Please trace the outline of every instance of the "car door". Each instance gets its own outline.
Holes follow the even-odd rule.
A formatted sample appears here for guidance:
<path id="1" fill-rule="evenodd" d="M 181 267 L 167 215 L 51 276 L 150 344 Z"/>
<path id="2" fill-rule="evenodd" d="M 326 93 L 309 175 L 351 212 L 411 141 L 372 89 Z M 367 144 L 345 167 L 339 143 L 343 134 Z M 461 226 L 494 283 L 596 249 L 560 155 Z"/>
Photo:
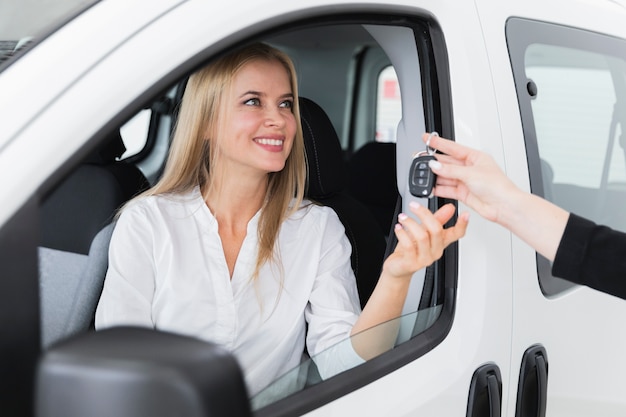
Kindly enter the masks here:
<path id="1" fill-rule="evenodd" d="M 448 333 L 424 355 L 408 362 L 379 379 L 310 413 L 316 415 L 361 413 L 367 415 L 490 415 L 489 407 L 494 407 L 493 412 L 508 401 L 506 384 L 498 388 L 499 382 L 508 379 L 508 352 L 510 340 L 510 260 L 507 248 L 511 242 L 505 232 L 476 217 L 472 219 L 467 236 L 458 244 L 458 265 L 447 265 L 458 271 L 455 286 L 453 319 Z M 489 74 L 485 70 L 485 51 L 481 48 L 480 33 L 474 30 L 475 15 L 471 7 L 431 2 L 420 4 L 432 17 L 429 26 L 433 47 L 430 56 L 420 51 L 418 64 L 412 61 L 410 51 L 423 45 L 400 44 L 402 37 L 387 39 L 401 49 L 394 55 L 392 46 L 387 52 L 398 76 L 402 101 L 402 120 L 397 130 L 397 177 L 405 212 L 409 201 L 417 200 L 434 208 L 439 202 L 417 199 L 409 193 L 407 184 L 409 164 L 415 152 L 425 149 L 420 137 L 424 131 L 437 130 L 444 136 L 472 141 L 491 148 L 495 155 L 502 155 L 501 145 L 483 142 L 482 137 L 471 132 L 488 131 L 496 127 L 493 97 L 489 92 Z M 380 360 L 390 362 L 416 347 L 421 337 L 417 335 L 413 340 L 399 346 Z M 419 70 L 423 75 L 430 65 L 439 80 L 416 85 L 414 73 Z M 377 40 L 384 46 L 388 32 L 378 34 Z M 464 21 L 462 33 L 456 30 L 461 15 Z M 424 102 L 415 101 L 424 94 Z M 420 121 L 420 114 L 425 114 L 424 121 Z"/>
<path id="2" fill-rule="evenodd" d="M 625 171 L 623 152 L 618 139 L 623 131 L 621 106 L 624 94 L 624 34 L 622 22 L 625 9 L 614 4 L 595 5 L 567 2 L 550 4 L 530 2 L 515 7 L 497 6 L 479 1 L 492 65 L 504 70 L 494 72 L 505 149 L 507 174 L 524 188 L 578 214 L 623 231 L 623 187 Z M 626 303 L 614 297 L 552 277 L 550 263 L 518 239 L 513 238 L 513 334 L 511 387 L 518 386 L 508 408 L 509 415 L 569 415 L 624 415 L 621 377 L 626 369 L 622 357 L 626 341 L 623 331 L 617 330 L 626 312 Z M 528 407 L 529 397 L 541 398 L 539 408 Z M 504 28 L 493 23 L 502 19 L 510 15 Z M 512 73 L 504 69 L 511 65 Z"/>

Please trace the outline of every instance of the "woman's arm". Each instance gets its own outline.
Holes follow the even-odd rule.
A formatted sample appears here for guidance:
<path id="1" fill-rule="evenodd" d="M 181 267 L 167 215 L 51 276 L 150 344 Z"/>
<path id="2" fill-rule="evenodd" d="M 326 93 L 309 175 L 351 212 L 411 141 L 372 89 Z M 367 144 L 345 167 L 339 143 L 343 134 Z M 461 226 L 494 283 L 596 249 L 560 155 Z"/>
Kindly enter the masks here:
<path id="1" fill-rule="evenodd" d="M 505 227 L 518 236 L 542 255 L 553 262 L 552 272 L 555 276 L 626 299 L 626 234 L 592 222 L 569 212 L 535 195 L 522 191 L 512 183 L 489 155 L 442 138 L 432 137 L 429 145 L 445 154 L 437 155 L 438 161 L 431 163 L 431 167 L 438 177 L 434 195 L 460 200 L 475 210 L 484 217 Z M 425 142 L 429 135 L 424 135 Z"/>
<path id="2" fill-rule="evenodd" d="M 433 214 L 426 208 L 416 203 L 410 203 L 411 211 L 420 219 L 421 224 L 401 213 L 394 231 L 399 242 L 393 253 L 385 260 L 380 278 L 372 294 L 352 330 L 352 343 L 356 352 L 365 359 L 370 359 L 392 348 L 395 342 L 399 325 L 398 320 L 382 325 L 381 324 L 400 317 L 412 277 L 415 272 L 430 265 L 442 256 L 444 250 L 449 244 L 464 236 L 468 222 L 468 213 L 461 214 L 453 227 L 445 229 L 443 227 L 454 215 L 455 209 L 452 204 L 447 204 Z M 364 333 L 360 332 L 371 329 Z"/>
<path id="3" fill-rule="evenodd" d="M 552 274 L 578 284 L 585 285 L 626 300 L 626 234 L 595 223 L 571 213 L 552 268 Z"/>

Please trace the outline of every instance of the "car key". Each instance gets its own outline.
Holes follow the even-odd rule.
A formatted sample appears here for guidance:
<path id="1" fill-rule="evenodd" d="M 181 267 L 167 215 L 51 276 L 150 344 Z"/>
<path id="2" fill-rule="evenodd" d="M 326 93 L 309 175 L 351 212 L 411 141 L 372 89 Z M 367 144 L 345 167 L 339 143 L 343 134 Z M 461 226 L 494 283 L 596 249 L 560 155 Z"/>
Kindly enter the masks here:
<path id="1" fill-rule="evenodd" d="M 428 198 L 432 197 L 433 193 L 432 192 L 436 182 L 436 175 L 433 173 L 428 164 L 430 160 L 437 160 L 434 156 L 435 150 L 429 146 L 430 138 L 433 136 L 438 136 L 438 132 L 432 132 L 426 142 L 427 150 L 417 153 L 412 162 L 409 172 L 409 190 L 411 194 L 417 197 Z"/>

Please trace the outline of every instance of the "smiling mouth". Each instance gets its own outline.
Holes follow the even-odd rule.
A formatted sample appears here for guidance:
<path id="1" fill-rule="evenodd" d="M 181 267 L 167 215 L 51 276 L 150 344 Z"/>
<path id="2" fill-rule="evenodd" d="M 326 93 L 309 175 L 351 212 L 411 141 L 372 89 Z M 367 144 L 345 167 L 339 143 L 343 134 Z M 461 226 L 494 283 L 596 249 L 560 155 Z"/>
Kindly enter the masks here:
<path id="1" fill-rule="evenodd" d="M 261 138 L 257 138 L 259 139 L 254 139 L 255 142 L 262 145 L 271 146 L 282 146 L 284 141 L 284 140 L 277 139 Z"/>

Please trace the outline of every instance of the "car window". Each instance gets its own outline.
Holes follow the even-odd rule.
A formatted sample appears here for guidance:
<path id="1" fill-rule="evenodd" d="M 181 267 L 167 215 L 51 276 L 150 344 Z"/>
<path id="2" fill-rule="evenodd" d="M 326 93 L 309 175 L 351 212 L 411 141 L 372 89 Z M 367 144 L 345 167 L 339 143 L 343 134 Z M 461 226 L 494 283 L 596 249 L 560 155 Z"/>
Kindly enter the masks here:
<path id="1" fill-rule="evenodd" d="M 6 1 L 0 2 L 0 71 L 7 66 L 4 64 L 19 56 L 21 52 L 27 49 L 42 36 L 52 31 L 71 16 L 85 9 L 99 0 L 71 0 L 42 2 L 37 0 L 22 0 L 20 1 Z"/>
<path id="2" fill-rule="evenodd" d="M 400 90 L 396 73 L 393 66 L 389 66 L 380 73 L 378 80 L 377 88 L 376 123 L 376 141 L 383 142 L 395 142 L 397 127 L 402 115 Z"/>
<path id="3" fill-rule="evenodd" d="M 134 156 L 144 149 L 147 143 L 150 121 L 152 113 L 152 109 L 143 109 L 120 128 L 120 133 L 122 137 L 126 150 L 120 159 L 125 159 Z"/>
<path id="4" fill-rule="evenodd" d="M 529 47 L 526 54 L 526 70 L 528 78 L 533 82 L 537 90 L 536 98 L 531 102 L 540 155 L 550 173 L 543 178 L 550 179 L 545 188 L 552 197 L 553 201 L 570 209 L 576 209 L 575 196 L 566 191 L 561 193 L 546 189 L 561 184 L 569 184 L 596 190 L 611 184 L 626 183 L 626 171 L 623 150 L 619 140 L 622 129 L 613 76 L 611 69 L 611 59 L 601 54 L 557 46 L 537 44 Z M 589 211 L 586 215 L 601 220 L 601 214 Z M 580 164 L 584 160 L 584 169 L 580 169 Z M 545 57 L 550 57 L 547 63 Z"/>
<path id="5" fill-rule="evenodd" d="M 335 368 L 333 373 L 325 374 L 319 371 L 329 362 L 337 362 L 332 359 L 346 351 L 353 351 L 353 343 L 367 342 L 367 338 L 377 338 L 379 333 L 400 330 L 395 344 L 388 349 L 390 350 L 418 335 L 431 326 L 441 314 L 441 305 L 430 308 L 426 308 L 407 314 L 364 331 L 340 342 L 311 358 L 306 359 L 297 367 L 288 372 L 265 388 L 251 399 L 252 409 L 256 410 L 286 397 L 305 388 L 311 387 L 320 383 L 329 378 L 354 367 L 356 363 L 348 364 L 341 368 Z"/>
<path id="6" fill-rule="evenodd" d="M 376 125 L 388 130 L 386 142 L 395 142 L 395 132 L 401 112 L 398 78 L 387 56 L 382 57 L 388 50 L 404 60 L 408 54 L 404 46 L 409 45 L 413 47 L 409 63 L 404 62 L 405 76 L 411 78 L 407 92 L 416 91 L 413 108 L 422 110 L 422 100 L 432 101 L 426 111 L 438 114 L 411 113 L 411 117 L 421 125 L 427 120 L 440 120 L 442 112 L 451 106 L 441 104 L 439 93 L 425 98 L 420 91 L 421 83 L 430 83 L 428 91 L 438 91 L 448 69 L 439 67 L 442 80 L 437 80 L 435 71 L 416 78 L 420 61 L 446 51 L 431 51 L 430 37 L 416 44 L 416 37 L 428 32 L 428 26 L 420 19 L 406 21 L 404 26 L 392 26 L 381 16 L 368 17 L 366 30 L 362 21 L 309 28 L 296 25 L 292 32 L 281 32 L 282 36 L 254 39 L 268 41 L 285 50 L 295 59 L 300 77 L 299 91 L 305 96 L 314 99 L 328 114 L 331 121 L 346 126 L 345 113 L 354 113 L 356 92 L 351 90 L 356 74 L 350 71 L 356 46 L 354 39 L 364 39 L 368 48 L 377 49 L 378 55 L 367 86 L 359 85 L 358 93 L 368 97 L 370 103 L 379 105 L 381 112 L 375 112 L 373 106 L 363 113 L 370 117 L 358 119 L 369 123 L 367 142 L 376 145 L 388 145 L 375 150 L 364 171 L 375 174 L 370 181 L 358 176 L 370 200 L 362 202 L 378 213 L 381 194 L 391 197 L 385 200 L 384 219 L 389 222 L 395 221 L 394 213 L 399 197 L 396 179 L 395 144 L 374 140 L 374 114 L 381 113 Z M 454 311 L 457 249 L 451 247 L 440 261 L 415 275 L 401 318 L 379 327 L 400 325 L 396 345 L 403 344 L 403 349 L 390 351 L 374 359 L 383 361 L 386 373 L 392 372 L 428 352 L 445 338 L 450 328 Z M 142 98 L 136 109 L 125 109 L 124 124 L 111 126 L 106 138 L 94 138 L 102 145 L 110 141 L 116 145 L 120 135 L 127 150 L 121 158 L 137 166 L 153 185 L 167 155 L 177 100 L 173 92 L 165 97 L 155 95 L 151 100 Z M 80 247 L 69 247 L 63 242 L 41 242 L 39 249 L 40 281 L 44 295 L 54 293 L 48 290 L 63 286 L 72 294 L 84 267 L 92 267 L 92 254 L 97 254 L 96 279 L 101 279 L 106 271 L 106 251 L 91 250 L 91 244 L 106 245 L 112 230 L 108 223 L 121 203 L 112 208 Z M 323 383 L 327 392 L 332 387 L 332 396 L 325 394 L 305 407 L 312 407 L 320 401 L 330 402 L 334 396 L 344 395 L 381 377 L 379 365 L 371 367 L 372 361 L 336 368 L 336 375 L 350 379 L 349 385 L 340 384 L 326 374 L 323 379 L 315 371 L 327 353 L 307 361 L 313 365 L 304 369 L 304 365 L 293 371 L 292 376 L 306 373 L 304 381 L 299 376 L 295 385 L 288 383 L 288 377 L 280 378 L 267 391 L 279 391 L 258 400 L 258 404 L 267 404 L 301 394 L 299 402 L 311 394 L 302 388 L 315 388 Z M 53 228 L 61 224 L 57 213 L 70 198 L 75 198 L 79 193 L 72 191 L 65 193 L 65 184 L 81 176 L 84 167 L 76 162 L 74 171 L 65 176 L 62 182 L 47 191 L 40 223 L 51 230 L 45 236 L 69 238 L 85 231 L 75 215 L 66 216 L 67 226 L 58 234 Z M 65 317 L 53 297 L 42 297 L 43 349 L 71 333 L 55 320 Z M 382 166 L 391 179 L 391 185 L 375 192 L 372 187 L 381 181 L 381 175 L 371 168 Z M 369 31 L 374 32 L 384 29 L 389 45 L 378 46 Z M 92 318 L 81 315 L 81 321 L 71 328 L 72 334 L 85 331 Z M 349 338 L 327 352 L 349 347 L 352 342 Z M 377 329 L 360 334 L 357 338 L 375 337 Z M 81 216 L 96 218 L 94 210 L 81 210 Z M 182 82 L 189 74 L 187 69 L 175 82 Z M 390 235 L 388 252 L 393 251 L 394 237 Z M 87 189 L 87 197 L 80 200 L 96 200 Z M 403 46 L 395 46 L 391 39 L 400 39 Z M 348 372 L 353 365 L 359 365 L 359 372 Z M 380 235 L 382 243 L 381 258 L 384 251 L 384 236 Z M 414 152 L 407 152 L 405 159 L 410 160 Z M 389 163 L 382 164 L 384 151 Z M 392 228 L 387 224 L 381 231 L 388 231 Z M 377 277 L 381 269 L 371 269 Z M 315 48 L 305 45 L 308 38 Z M 339 32 L 353 36 L 334 36 Z M 323 74 L 315 70 L 324 66 Z M 207 55 L 202 60 L 209 60 L 213 56 Z M 94 300 L 87 300 L 92 308 Z M 327 39 L 317 36 L 321 32 Z M 152 139 L 155 144 L 146 146 Z M 87 181 L 75 181 L 80 185 Z M 77 231 L 69 232 L 71 226 Z"/>
<path id="7" fill-rule="evenodd" d="M 513 29 L 525 27 L 525 33 L 510 32 L 510 36 L 521 36 L 526 42 L 522 45 L 513 44 L 513 61 L 525 132 L 531 176 L 532 191 L 570 211 L 616 229 L 626 231 L 626 215 L 623 208 L 626 204 L 626 95 L 626 76 L 625 45 L 616 39 L 578 30 L 533 22 L 513 20 Z M 551 277 L 548 262 L 540 258 L 540 278 L 545 294 L 554 294 L 570 286 Z"/>
<path id="8" fill-rule="evenodd" d="M 390 372 L 424 354 L 445 338 L 453 316 L 454 292 L 446 289 L 455 288 L 456 262 L 456 246 L 452 245 L 442 259 L 414 276 L 401 317 L 347 339 L 311 359 L 305 351 L 305 360 L 297 367 L 273 382 L 251 400 L 259 415 L 275 415 L 295 404 L 299 404 L 321 395 L 336 398 L 376 379 L 382 363 L 386 372 Z M 385 31 L 386 38 L 396 41 L 378 45 L 371 39 L 367 49 L 359 55 L 361 66 L 358 73 L 362 78 L 356 80 L 352 77 L 340 76 L 333 78 L 333 83 L 346 78 L 360 89 L 354 93 L 335 101 L 335 107 L 343 109 L 352 102 L 352 119 L 344 121 L 356 139 L 343 148 L 354 151 L 346 157 L 349 175 L 349 193 L 376 214 L 382 213 L 381 229 L 388 232 L 399 200 L 396 174 L 399 170 L 396 163 L 396 132 L 402 111 L 399 75 L 394 68 L 412 68 L 403 75 L 411 79 L 402 84 L 408 92 L 420 89 L 420 83 L 429 83 L 429 87 L 437 92 L 443 80 L 430 78 L 435 72 L 415 77 L 415 71 L 419 72 L 420 61 L 432 58 L 434 52 L 428 49 L 429 42 L 421 43 L 416 56 L 404 61 L 410 54 L 407 49 L 416 47 L 415 37 L 424 32 L 418 22 L 409 27 L 378 26 L 373 22 L 366 27 L 375 39 L 381 33 L 376 30 Z M 329 373 L 320 370 L 328 359 L 344 355 L 358 338 L 367 339 L 388 328 L 396 328 L 398 335 L 395 345 L 388 351 L 369 361 L 348 362 Z M 332 113 L 334 106 L 327 106 L 319 86 L 326 84 L 326 80 L 319 80 L 318 91 L 313 91 L 304 83 L 300 90 L 303 94 L 316 99 L 326 111 Z M 428 108 L 437 109 L 438 115 L 424 115 L 424 119 L 441 119 L 441 95 L 424 98 L 433 104 Z M 301 67 L 306 60 L 306 51 L 291 51 Z M 322 61 L 316 44 L 315 65 L 320 66 Z M 394 237 L 392 232 L 388 237 L 389 241 L 388 253 L 393 249 Z M 333 55 L 330 62 L 350 62 L 348 54 L 342 61 Z M 300 31 L 297 36 L 290 33 L 284 35 L 287 40 L 305 35 Z M 326 37 L 337 39 L 328 28 L 324 26 Z M 312 76 L 305 71 L 303 79 L 310 84 Z M 439 75 L 444 75 L 448 68 L 439 68 Z M 350 89 L 333 87 L 332 92 Z M 419 98 L 421 106 L 422 94 L 415 94 Z M 273 39 L 280 45 L 280 39 Z M 325 68 L 326 76 L 330 68 Z"/>

